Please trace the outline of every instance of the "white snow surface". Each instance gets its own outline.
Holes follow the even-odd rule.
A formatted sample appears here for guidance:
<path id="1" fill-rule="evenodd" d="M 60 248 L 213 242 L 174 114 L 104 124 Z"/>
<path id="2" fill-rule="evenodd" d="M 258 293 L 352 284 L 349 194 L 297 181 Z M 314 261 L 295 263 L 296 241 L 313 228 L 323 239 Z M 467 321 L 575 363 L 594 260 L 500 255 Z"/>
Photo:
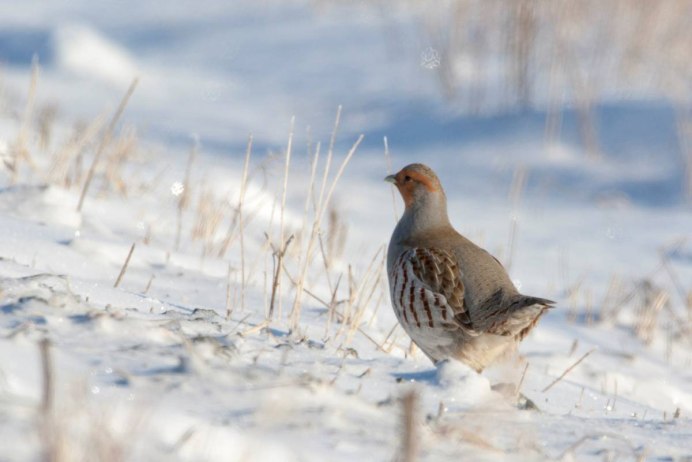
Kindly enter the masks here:
<path id="1" fill-rule="evenodd" d="M 677 136 L 674 107 L 657 99 L 605 101 L 595 105 L 602 150 L 601 159 L 589 158 L 579 140 L 575 111 L 565 106 L 561 136 L 545 141 L 546 110 L 481 114 L 461 110 L 442 96 L 434 69 L 421 65 L 421 53 L 430 53 L 416 10 L 386 2 L 183 2 L 58 0 L 49 3 L 31 0 L 16 5 L 0 17 L 0 423 L 0 461 L 55 460 L 313 461 L 398 460 L 405 445 L 402 396 L 415 391 L 414 434 L 417 460 L 691 460 L 692 449 L 692 209 L 684 188 L 684 155 Z M 437 170 L 448 195 L 450 216 L 458 230 L 499 257 L 522 292 L 557 301 L 511 359 L 480 374 L 454 361 L 435 367 L 408 340 L 391 311 L 382 256 L 403 204 L 382 179 L 390 171 L 382 149 L 387 136 L 393 170 L 418 160 Z M 56 180 L 56 159 L 68 146 L 76 125 L 106 124 L 134 76 L 140 81 L 102 158 L 81 212 L 76 211 L 85 175 L 75 185 Z M 357 136 L 365 136 L 337 184 L 320 228 L 329 268 L 317 243 L 306 276 L 299 321 L 292 330 L 291 313 L 313 221 L 337 106 L 343 105 L 327 188 Z M 279 242 L 292 234 L 272 320 L 268 315 Z M 243 243 L 237 230 L 245 145 L 252 133 L 253 147 L 243 207 Z M 41 64 L 32 116 L 24 124 L 33 55 Z M 539 410 L 520 409 L 513 394 L 496 391 L 498 383 L 513 383 Z M 98 149 L 101 134 L 87 142 L 76 165 L 85 173 Z M 50 139 L 42 141 L 40 115 L 48 107 L 58 108 Z M 113 159 L 134 128 L 137 138 L 123 166 L 114 166 Z M 182 212 L 180 242 L 176 247 L 179 195 L 186 184 L 190 202 Z M 30 156 L 13 174 L 7 161 L 24 145 Z M 292 129 L 292 148 L 283 213 L 284 160 Z M 45 364 L 52 366 L 51 404 L 45 409 Z M 314 191 L 310 189 L 311 159 L 321 142 Z M 119 286 L 113 287 L 133 242 L 136 246 Z M 49 363 L 41 359 L 39 344 L 48 338 Z M 518 195 L 511 192 L 522 171 L 525 179 Z M 194 143 L 199 147 L 188 171 L 186 166 Z M 226 252 L 220 252 L 229 229 L 233 232 Z"/>

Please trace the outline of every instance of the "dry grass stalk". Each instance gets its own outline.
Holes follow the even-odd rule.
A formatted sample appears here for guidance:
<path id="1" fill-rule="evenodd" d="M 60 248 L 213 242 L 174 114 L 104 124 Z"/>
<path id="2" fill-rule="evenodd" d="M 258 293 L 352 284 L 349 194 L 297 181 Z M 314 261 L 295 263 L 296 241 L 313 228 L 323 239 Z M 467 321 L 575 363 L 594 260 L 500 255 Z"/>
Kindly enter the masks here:
<path id="1" fill-rule="evenodd" d="M 570 286 L 567 290 L 567 297 L 570 303 L 570 308 L 567 316 L 568 320 L 572 322 L 576 322 L 578 318 L 577 311 L 578 313 L 578 300 L 580 292 L 582 288 L 584 277 L 582 276 L 577 282 Z"/>
<path id="2" fill-rule="evenodd" d="M 104 189 L 109 188 L 113 188 L 119 193 L 126 197 L 128 191 L 127 182 L 123 173 L 123 168 L 129 158 L 133 156 L 137 149 L 137 134 L 134 127 L 126 127 L 122 132 L 118 139 L 114 141 L 110 155 L 106 156 L 104 168 L 106 182 L 102 185 Z"/>
<path id="3" fill-rule="evenodd" d="M 239 229 L 240 249 L 241 269 L 240 267 L 241 279 L 241 285 L 240 304 L 241 310 L 244 310 L 245 304 L 246 277 L 245 268 L 245 251 L 244 230 L 245 224 L 244 220 L 243 207 L 247 185 L 247 180 L 250 157 L 251 157 L 253 136 L 249 135 L 248 144 L 246 151 L 241 182 L 241 189 L 238 206 L 238 219 Z"/>
<path id="4" fill-rule="evenodd" d="M 386 351 L 385 345 L 392 336 L 392 335 L 399 326 L 399 322 L 395 323 L 394 324 L 388 333 L 385 337 L 385 339 L 381 342 L 380 347 L 381 350 Z"/>
<path id="5" fill-rule="evenodd" d="M 226 319 L 230 319 L 232 312 L 233 307 L 231 303 L 231 290 L 232 282 L 231 280 L 232 268 L 230 264 L 228 265 L 227 276 L 226 292 L 225 299 L 226 315 Z"/>
<path id="6" fill-rule="evenodd" d="M 41 364 L 42 384 L 42 396 L 40 408 L 40 417 L 38 430 L 43 444 L 42 455 L 44 459 L 53 462 L 67 461 L 67 441 L 62 437 L 63 433 L 61 428 L 57 426 L 56 419 L 55 402 L 55 379 L 53 363 L 50 349 L 51 345 L 49 339 L 45 338 L 39 342 L 39 348 Z"/>
<path id="7" fill-rule="evenodd" d="M 512 71 L 516 95 L 519 102 L 523 107 L 529 104 L 531 88 L 529 75 L 531 55 L 535 45 L 533 44 L 537 34 L 538 22 L 534 9 L 534 2 L 531 0 L 517 0 L 515 3 L 515 12 L 513 16 L 513 21 L 514 35 L 516 39 L 508 42 L 511 49 L 510 53 L 512 57 Z"/>
<path id="8" fill-rule="evenodd" d="M 238 202 L 236 209 L 236 216 L 231 222 L 218 252 L 218 257 L 221 258 L 225 256 L 233 241 L 236 234 L 235 231 L 237 225 L 238 229 L 238 234 L 241 241 L 241 264 L 244 260 L 244 206 L 245 196 L 247 189 L 249 164 L 252 152 L 253 136 L 251 133 L 248 138 L 248 142 L 245 155 L 243 169 L 241 176 L 240 188 Z"/>
<path id="9" fill-rule="evenodd" d="M 316 201 L 314 196 L 315 192 L 314 190 L 318 163 L 320 154 L 321 143 L 317 142 L 314 154 L 312 156 L 310 171 L 310 176 L 304 206 L 301 230 L 298 236 L 299 245 L 298 256 L 298 265 L 301 265 L 301 259 L 304 253 L 304 245 L 307 241 L 306 237 L 309 220 L 310 204 L 314 205 Z M 331 280 L 328 278 L 330 290 L 332 289 Z"/>
<path id="10" fill-rule="evenodd" d="M 418 412 L 418 403 L 419 399 L 418 394 L 414 391 L 408 391 L 402 398 L 401 446 L 399 456 L 395 459 L 401 462 L 415 462 L 418 458 L 420 444 L 418 432 L 419 425 Z"/>
<path id="11" fill-rule="evenodd" d="M 276 260 L 272 286 L 271 296 L 268 314 L 268 319 L 272 321 L 274 314 L 274 308 L 278 289 L 280 285 L 280 275 L 282 271 L 284 258 L 288 247 L 293 239 L 293 235 L 291 235 L 282 246 L 280 249 L 274 249 L 273 254 Z"/>
<path id="12" fill-rule="evenodd" d="M 285 212 L 288 187 L 288 181 L 294 132 L 295 115 L 291 119 L 289 136 L 285 155 L 284 172 L 283 185 L 280 208 L 279 245 L 287 248 L 290 238 L 284 246 L 285 232 Z M 282 276 L 281 265 L 278 265 L 275 275 L 276 278 L 273 284 L 272 292 L 278 291 L 278 300 L 280 314 L 282 311 Z M 274 293 L 270 305 L 270 319 L 273 314 Z M 279 254 L 278 259 L 283 260 L 283 251 Z"/>
<path id="13" fill-rule="evenodd" d="M 203 190 L 199 196 L 197 206 L 195 210 L 195 217 L 191 236 L 193 240 L 198 240 L 202 242 L 202 257 L 209 255 L 214 249 L 217 232 L 223 221 L 229 207 L 227 201 L 223 198 L 215 196 L 211 191 Z"/>
<path id="14" fill-rule="evenodd" d="M 375 307 L 371 314 L 370 318 L 366 324 L 369 328 L 373 324 L 377 316 L 377 314 L 381 306 L 386 305 L 390 297 L 388 287 L 388 280 L 384 277 L 380 277 L 380 290 L 378 298 L 375 303 Z M 383 259 L 386 258 L 386 253 L 383 257 Z"/>
<path id="15" fill-rule="evenodd" d="M 509 198 L 511 202 L 512 207 L 515 211 L 519 207 L 525 188 L 527 180 L 528 174 L 526 166 L 522 165 L 518 165 L 514 171 L 512 180 L 509 192 Z"/>
<path id="16" fill-rule="evenodd" d="M 518 399 L 521 393 L 521 388 L 525 379 L 525 378 L 530 364 L 531 363 L 527 362 L 523 370 L 522 374 L 518 383 L 515 389 L 515 397 Z"/>
<path id="17" fill-rule="evenodd" d="M 348 226 L 336 208 L 331 205 L 328 212 L 327 235 L 328 237 L 327 242 L 326 265 L 329 270 L 333 262 L 341 258 L 343 254 L 348 234 Z"/>
<path id="18" fill-rule="evenodd" d="M 30 83 L 25 107 L 21 117 L 20 126 L 17 137 L 11 146 L 11 157 L 7 165 L 12 173 L 12 181 L 16 182 L 19 171 L 19 166 L 21 161 L 26 161 L 33 169 L 34 165 L 27 145 L 29 136 L 29 132 L 34 110 L 35 100 L 40 68 L 38 63 L 38 59 L 35 55 L 32 61 L 32 70 Z"/>
<path id="19" fill-rule="evenodd" d="M 152 285 L 156 275 L 152 274 L 149 279 L 145 288 L 143 292 L 143 295 L 149 294 L 148 293 Z"/>
<path id="20" fill-rule="evenodd" d="M 54 399 L 54 375 L 52 359 L 50 353 L 50 341 L 45 338 L 40 341 L 39 346 L 41 360 L 42 378 L 42 391 L 41 410 L 45 418 L 48 415 L 52 412 Z"/>
<path id="21" fill-rule="evenodd" d="M 175 237 L 175 251 L 179 250 L 182 228 L 183 215 L 189 204 L 191 196 L 190 187 L 191 174 L 192 166 L 197 155 L 199 147 L 199 140 L 196 138 L 188 157 L 182 191 L 178 197 L 177 210 L 176 239 Z"/>
<path id="22" fill-rule="evenodd" d="M 670 263 L 669 257 L 662 251 L 661 258 L 661 266 L 665 271 L 674 288 L 675 288 L 681 302 L 685 304 L 686 298 L 686 292 L 685 288 L 681 282 L 676 271 Z"/>
<path id="23" fill-rule="evenodd" d="M 94 140 L 102 128 L 104 122 L 104 118 L 100 116 L 92 120 L 86 127 L 80 124 L 75 127 L 72 135 L 53 156 L 48 172 L 48 180 L 64 187 L 69 187 L 73 184 L 81 181 L 81 169 L 78 164 L 81 154 L 88 144 Z"/>
<path id="24" fill-rule="evenodd" d="M 678 139 L 678 143 L 680 148 L 680 152 L 685 170 L 683 177 L 683 189 L 688 200 L 692 200 L 692 111 L 679 108 L 676 112 L 676 123 Z"/>
<path id="25" fill-rule="evenodd" d="M 541 391 L 544 393 L 551 389 L 555 385 L 559 382 L 570 372 L 585 359 L 592 353 L 597 349 L 594 348 L 586 353 L 565 370 L 562 374 Z"/>
<path id="26" fill-rule="evenodd" d="M 635 328 L 635 333 L 645 344 L 649 344 L 653 341 L 659 315 L 668 302 L 670 297 L 668 292 L 664 290 L 658 290 L 653 297 L 648 293 L 645 295 Z"/>
<path id="27" fill-rule="evenodd" d="M 386 171 L 388 175 L 393 173 L 392 168 L 391 156 L 389 150 L 388 142 L 388 138 L 386 136 L 383 138 L 384 146 L 384 154 L 386 166 Z M 399 214 L 397 204 L 397 199 L 395 191 L 395 187 L 392 185 L 390 189 L 392 197 L 392 203 L 395 223 L 399 221 Z"/>
<path id="28" fill-rule="evenodd" d="M 118 287 L 127 270 L 129 263 L 135 249 L 136 243 L 133 243 L 123 264 L 119 274 L 115 282 L 113 287 L 116 288 Z"/>
<path id="29" fill-rule="evenodd" d="M 324 272 L 327 282 L 328 286 L 331 292 L 333 287 L 332 283 L 331 272 L 330 270 L 331 266 L 329 258 L 325 249 L 324 243 L 322 237 L 322 233 L 318 233 L 318 242 L 324 268 Z"/>
<path id="30" fill-rule="evenodd" d="M 241 332 L 238 333 L 239 336 L 244 337 L 257 333 L 269 326 L 269 322 L 270 321 L 266 320 L 258 324 Z"/>
<path id="31" fill-rule="evenodd" d="M 346 344 L 350 343 L 357 328 L 360 326 L 365 310 L 369 304 L 376 289 L 380 284 L 382 276 L 386 254 L 384 247 L 380 247 L 371 260 L 360 282 L 352 293 L 349 305 L 350 309 L 349 312 L 350 316 L 346 320 L 346 324 L 349 328 L 346 340 Z M 381 253 L 383 255 L 381 260 L 377 259 Z"/>
<path id="32" fill-rule="evenodd" d="M 313 206 L 313 213 L 316 211 L 314 207 L 316 207 L 315 186 L 317 170 L 321 149 L 321 142 L 317 142 L 314 153 L 312 156 L 310 171 L 311 171 L 304 207 L 303 225 L 301 231 L 301 236 L 305 235 L 307 231 L 308 217 L 311 203 Z"/>
<path id="33" fill-rule="evenodd" d="M 513 215 L 510 221 L 510 228 L 508 240 L 507 251 L 507 256 L 504 263 L 507 271 L 510 271 L 512 266 L 515 250 L 516 237 L 518 228 L 518 221 L 517 216 Z"/>
<path id="34" fill-rule="evenodd" d="M 94 176 L 98 163 L 102 154 L 106 147 L 110 142 L 116 126 L 126 106 L 138 83 L 138 78 L 135 78 L 121 101 L 108 126 L 103 134 L 101 142 L 93 158 L 85 180 L 76 210 L 80 213 L 87 193 Z"/>
<path id="35" fill-rule="evenodd" d="M 586 325 L 590 326 L 594 324 L 595 316 L 593 308 L 592 297 L 592 291 L 588 289 L 584 289 L 585 307 L 585 319 Z"/>
<path id="36" fill-rule="evenodd" d="M 560 136 L 563 120 L 562 107 L 564 103 L 564 92 L 560 91 L 558 83 L 559 60 L 562 55 L 561 50 L 561 42 L 556 40 L 552 44 L 552 48 L 550 52 L 549 86 L 548 90 L 547 113 L 546 122 L 544 132 L 544 137 L 549 148 L 555 145 Z M 564 15 L 564 10 L 560 9 L 558 15 Z M 548 154 L 554 154 L 551 149 Z"/>
<path id="37" fill-rule="evenodd" d="M 328 207 L 337 184 L 344 171 L 346 166 L 362 141 L 364 135 L 360 135 L 342 162 L 338 170 L 333 179 L 328 191 L 326 189 L 327 180 L 331 161 L 333 154 L 333 145 L 340 115 L 341 107 L 338 108 L 337 117 L 324 171 L 322 184 L 310 235 L 305 252 L 305 256 L 297 280 L 296 293 L 290 317 L 291 329 L 296 328 L 299 322 L 303 289 L 308 268 L 312 260 L 312 256 L 316 246 L 318 234 L 320 230 L 323 216 L 325 211 Z"/>
<path id="38" fill-rule="evenodd" d="M 37 118 L 39 141 L 39 148 L 45 152 L 50 146 L 52 139 L 52 133 L 53 127 L 58 111 L 57 106 L 50 104 L 43 107 L 40 111 Z"/>
<path id="39" fill-rule="evenodd" d="M 336 306 L 342 302 L 336 302 L 334 298 L 332 298 L 332 303 L 327 302 L 306 288 L 302 288 L 306 294 L 332 312 L 339 322 L 344 322 L 345 316 L 336 309 Z M 392 350 L 385 350 L 381 348 L 380 342 L 378 342 L 369 335 L 365 330 L 358 326 L 357 330 L 381 352 L 389 354 Z M 297 281 L 293 278 L 291 276 L 284 266 L 284 272 L 294 286 L 297 286 Z M 334 291 L 338 290 L 338 280 L 337 282 L 337 286 Z M 335 291 L 333 297 L 335 296 Z"/>
<path id="40" fill-rule="evenodd" d="M 328 314 L 327 321 L 325 324 L 325 329 L 324 338 L 328 338 L 331 327 L 332 324 L 336 315 L 337 303 L 336 297 L 341 280 L 342 276 L 340 274 L 334 287 L 331 291 L 331 296 L 330 301 L 328 305 Z"/>
<path id="41" fill-rule="evenodd" d="M 625 300 L 625 293 L 621 281 L 617 276 L 613 275 L 610 280 L 608 288 L 600 305 L 602 315 L 600 321 L 603 322 L 611 322 L 615 320 L 620 310 L 624 306 Z"/>

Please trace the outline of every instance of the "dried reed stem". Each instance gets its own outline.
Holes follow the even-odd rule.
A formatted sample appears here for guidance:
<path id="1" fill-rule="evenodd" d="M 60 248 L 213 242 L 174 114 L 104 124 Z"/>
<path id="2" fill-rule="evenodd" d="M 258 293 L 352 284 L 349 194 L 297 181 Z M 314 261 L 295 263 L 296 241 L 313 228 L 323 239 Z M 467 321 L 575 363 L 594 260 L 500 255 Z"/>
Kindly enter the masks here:
<path id="1" fill-rule="evenodd" d="M 307 295 L 311 297 L 316 301 L 320 303 L 329 310 L 332 310 L 333 314 L 338 318 L 340 322 L 345 322 L 345 315 L 336 310 L 337 303 L 333 298 L 331 303 L 326 302 L 307 288 L 303 288 L 303 290 Z M 390 352 L 381 348 L 380 344 L 375 340 L 360 327 L 356 329 L 379 350 L 384 353 L 390 354 Z M 297 282 L 293 279 L 284 266 L 283 270 L 293 285 L 297 287 Z M 338 280 L 333 295 L 334 297 L 340 281 L 340 280 Z"/>
<path id="2" fill-rule="evenodd" d="M 32 60 L 32 68 L 31 79 L 25 107 L 21 119 L 18 135 L 13 147 L 13 157 L 9 164 L 12 171 L 13 181 L 16 181 L 19 170 L 18 168 L 20 160 L 25 160 L 29 165 L 33 167 L 33 162 L 27 146 L 27 140 L 29 136 L 29 130 L 34 108 L 37 87 L 40 67 L 38 63 L 38 59 L 35 55 Z"/>
<path id="3" fill-rule="evenodd" d="M 177 221 L 175 245 L 175 251 L 179 250 L 182 228 L 182 222 L 183 214 L 189 203 L 191 195 L 190 192 L 190 183 L 192 166 L 196 157 L 199 147 L 199 139 L 195 138 L 193 146 L 188 157 L 183 185 L 183 189 L 178 201 L 177 214 Z"/>
<path id="4" fill-rule="evenodd" d="M 521 388 L 525 379 L 530 363 L 527 362 L 521 376 L 520 380 L 517 385 L 516 388 L 515 393 L 517 397 L 521 394 Z"/>
<path id="5" fill-rule="evenodd" d="M 311 260 L 324 213 L 329 204 L 337 184 L 344 171 L 346 166 L 365 137 L 361 134 L 348 153 L 339 168 L 325 197 L 326 183 L 328 174 L 328 170 L 332 156 L 332 148 L 330 147 L 330 151 L 327 158 L 319 200 L 307 248 L 300 275 L 297 281 L 296 293 L 291 313 L 291 327 L 296 328 L 300 317 L 300 310 L 302 298 L 304 281 L 307 274 L 307 270 Z M 330 146 L 334 145 L 333 144 L 338 122 L 340 116 L 341 106 L 337 113 L 337 121 Z"/>
<path id="6" fill-rule="evenodd" d="M 69 187 L 73 182 L 77 182 L 80 180 L 76 176 L 70 181 L 70 162 L 73 158 L 77 159 L 86 146 L 97 136 L 102 127 L 104 120 L 104 116 L 98 116 L 85 127 L 81 128 L 75 128 L 74 135 L 57 150 L 53 156 L 48 173 L 48 179 L 65 187 Z"/>
<path id="7" fill-rule="evenodd" d="M 155 275 L 152 274 L 149 279 L 147 284 L 143 292 L 144 295 L 146 295 L 149 291 L 155 278 Z"/>
<path id="8" fill-rule="evenodd" d="M 397 459 L 402 462 L 413 462 L 418 459 L 419 445 L 419 436 L 417 435 L 418 421 L 417 415 L 418 397 L 416 391 L 409 391 L 402 397 L 402 431 L 400 455 Z"/>
<path id="9" fill-rule="evenodd" d="M 291 235 L 281 248 L 274 251 L 274 254 L 276 258 L 276 264 L 275 271 L 273 279 L 271 296 L 269 308 L 268 319 L 273 319 L 275 302 L 276 297 L 278 288 L 280 284 L 280 277 L 281 271 L 283 267 L 283 259 L 285 255 L 287 249 L 293 239 L 293 235 Z"/>
<path id="10" fill-rule="evenodd" d="M 133 243 L 126 258 L 118 276 L 115 282 L 113 287 L 116 288 L 118 287 L 128 267 L 131 258 L 135 248 L 136 243 Z"/>
<path id="11" fill-rule="evenodd" d="M 238 212 L 240 251 L 241 266 L 240 270 L 241 274 L 241 284 L 240 305 L 241 311 L 244 311 L 245 303 L 246 278 L 245 263 L 244 228 L 245 226 L 243 208 L 247 187 L 249 163 L 252 151 L 253 136 L 251 133 L 248 139 L 248 144 L 244 161 L 241 183 L 241 190 L 239 199 Z"/>
<path id="12" fill-rule="evenodd" d="M 512 216 L 510 223 L 510 228 L 508 244 L 507 255 L 505 263 L 506 270 L 510 271 L 512 266 L 515 250 L 516 237 L 518 226 L 518 221 L 516 216 Z"/>
<path id="13" fill-rule="evenodd" d="M 230 319 L 232 313 L 231 294 L 231 280 L 232 268 L 230 264 L 228 266 L 227 276 L 226 293 L 225 301 L 226 313 L 226 319 Z"/>
<path id="14" fill-rule="evenodd" d="M 114 130 L 126 106 L 138 83 L 139 78 L 135 78 L 126 92 L 103 135 L 102 139 L 90 166 L 79 200 L 77 207 L 77 211 L 80 212 L 81 210 L 87 193 L 94 176 L 97 165 L 103 152 L 110 141 Z"/>
<path id="15" fill-rule="evenodd" d="M 279 246 L 284 246 L 285 232 L 285 212 L 290 164 L 295 122 L 295 116 L 291 117 L 290 130 L 285 157 L 283 187 L 280 208 L 280 218 Z M 282 288 L 281 265 L 277 265 L 277 271 L 275 274 L 275 279 L 272 291 L 278 290 L 279 304 L 279 316 L 282 317 Z M 270 320 L 273 315 L 273 311 L 274 293 L 270 305 Z M 278 256 L 279 261 L 283 260 L 283 249 Z M 289 238 L 285 246 L 286 247 L 292 238 Z"/>
<path id="16" fill-rule="evenodd" d="M 380 253 L 385 254 L 384 250 L 384 246 L 380 247 L 371 260 L 360 282 L 352 295 L 353 302 L 358 301 L 357 306 L 355 306 L 354 314 L 348 319 L 349 327 L 349 331 L 346 342 L 347 344 L 351 342 L 353 335 L 363 316 L 364 311 L 371 299 L 375 290 L 379 284 L 385 262 L 381 261 L 379 265 L 376 265 L 377 259 Z M 362 294 L 364 293 L 367 283 L 374 278 L 375 280 L 369 292 L 367 297 L 363 298 Z"/>
<path id="17" fill-rule="evenodd" d="M 316 178 L 317 167 L 320 155 L 321 143 L 317 142 L 311 164 L 311 170 L 309 183 L 304 206 L 302 225 L 299 239 L 301 246 L 299 254 L 299 265 L 303 252 L 303 245 L 306 240 L 306 237 L 309 211 L 311 202 L 315 204 L 314 189 Z"/>
<path id="18" fill-rule="evenodd" d="M 541 391 L 544 393 L 546 392 L 556 384 L 560 381 L 579 364 L 587 357 L 597 349 L 594 348 L 586 353 L 574 363 L 570 366 L 556 379 Z"/>
<path id="19" fill-rule="evenodd" d="M 39 346 L 41 360 L 42 376 L 42 393 L 41 410 L 45 416 L 50 413 L 52 409 L 54 400 L 54 373 L 52 359 L 50 353 L 50 342 L 46 337 L 40 341 Z"/>
<path id="20" fill-rule="evenodd" d="M 392 166 L 391 157 L 388 144 L 388 139 L 386 136 L 383 138 L 384 146 L 384 154 L 386 165 L 386 172 L 389 176 L 392 172 Z M 396 198 L 395 189 L 393 185 L 390 188 L 392 199 L 392 203 L 395 223 L 399 221 L 399 216 Z"/>

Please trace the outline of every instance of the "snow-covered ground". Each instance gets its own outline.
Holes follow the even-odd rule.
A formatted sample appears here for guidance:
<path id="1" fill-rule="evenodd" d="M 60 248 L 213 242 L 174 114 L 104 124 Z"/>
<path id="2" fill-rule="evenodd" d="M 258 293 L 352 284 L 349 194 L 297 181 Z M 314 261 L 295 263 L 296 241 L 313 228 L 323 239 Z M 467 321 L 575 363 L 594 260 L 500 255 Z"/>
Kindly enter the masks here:
<path id="1" fill-rule="evenodd" d="M 579 113 L 566 102 L 557 134 L 546 137 L 549 109 L 473 113 L 446 99 L 439 86 L 435 49 L 420 26 L 420 10 L 383 3 L 182 1 L 165 7 L 160 2 L 61 0 L 16 4 L 0 20 L 0 461 L 31 460 L 390 460 L 401 457 L 406 438 L 403 396 L 415 392 L 412 439 L 420 460 L 690 460 L 692 454 L 692 209 L 686 193 L 685 156 L 676 108 L 659 98 L 597 101 L 594 107 L 601 157 L 589 156 L 581 141 Z M 559 302 L 520 347 L 521 360 L 478 374 L 454 363 L 435 369 L 398 328 L 389 301 L 382 256 L 402 204 L 382 177 L 414 160 L 437 169 L 449 198 L 451 219 L 458 229 L 499 257 L 523 292 Z M 81 211 L 76 211 L 88 171 L 119 102 L 135 76 L 139 82 L 99 160 Z M 522 410 L 490 385 L 513 381 L 540 410 Z M 273 318 L 268 317 L 280 248 L 290 238 L 276 290 Z M 33 104 L 29 101 L 34 54 L 40 65 Z M 339 104 L 342 108 L 330 163 L 328 153 Z M 245 145 L 252 133 L 252 151 L 244 184 Z M 354 143 L 358 147 L 339 178 L 337 173 Z M 302 297 L 296 297 L 296 285 L 302 279 Z M 383 155 L 386 136 L 391 157 Z"/>

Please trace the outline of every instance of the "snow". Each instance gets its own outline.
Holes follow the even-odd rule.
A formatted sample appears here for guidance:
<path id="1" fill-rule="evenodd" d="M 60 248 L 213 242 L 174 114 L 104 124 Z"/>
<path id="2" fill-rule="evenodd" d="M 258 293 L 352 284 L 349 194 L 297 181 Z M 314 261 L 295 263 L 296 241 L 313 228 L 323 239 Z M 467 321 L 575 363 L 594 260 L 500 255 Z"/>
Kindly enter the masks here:
<path id="1" fill-rule="evenodd" d="M 95 31 L 83 25 L 68 26 L 59 27 L 54 33 L 54 42 L 56 66 L 64 72 L 73 73 L 78 76 L 96 79 L 111 83 L 115 86 L 120 85 L 126 85 L 139 73 L 137 67 L 132 58 L 125 50 L 101 36 Z"/>
<path id="2" fill-rule="evenodd" d="M 578 111 L 565 102 L 557 134 L 545 135 L 550 109 L 539 104 L 525 111 L 467 110 L 444 97 L 439 85 L 435 47 L 420 30 L 425 7 L 319 2 L 182 2 L 164 7 L 156 2 L 121 0 L 96 5 L 85 0 L 19 3 L 0 19 L 0 159 L 9 161 L 23 144 L 31 156 L 14 171 L 0 166 L 0 461 L 113 458 L 129 460 L 393 460 L 401 454 L 403 427 L 402 397 L 412 390 L 419 397 L 414 418 L 420 460 L 686 460 L 692 456 L 692 306 L 692 210 L 685 192 L 685 162 L 674 106 L 654 93 L 642 99 L 614 99 L 611 91 L 594 105 L 601 157 L 590 157 L 580 138 Z M 389 171 L 418 160 L 437 170 L 448 195 L 451 221 L 463 233 L 499 257 L 522 292 L 558 301 L 519 348 L 519 356 L 479 374 L 454 361 L 434 367 L 407 339 L 390 308 L 382 253 L 403 205 L 382 180 Z M 297 278 L 305 260 L 338 105 L 343 105 L 326 190 L 359 134 L 365 137 L 336 184 L 307 273 L 298 322 L 290 322 Z M 95 121 L 105 126 L 134 76 L 140 81 L 101 159 L 81 212 L 76 209 L 102 131 L 75 149 L 74 137 Z M 27 138 L 21 135 L 34 54 L 42 64 Z M 279 247 L 290 235 L 273 319 L 267 320 Z M 45 411 L 41 340 L 48 339 L 54 401 Z M 237 220 L 246 142 L 252 133 L 253 144 L 244 199 L 242 245 Z M 39 119 L 49 105 L 59 109 L 47 143 Z M 514 393 L 497 384 L 520 384 L 520 390 L 539 410 L 520 409 Z M 462 79 L 478 80 L 471 56 L 461 56 Z M 283 214 L 284 160 L 292 128 L 292 151 Z M 320 141 L 319 159 L 311 188 L 311 161 Z M 115 283 L 133 243 L 136 247 L 119 284 Z M 198 143 L 198 152 L 187 169 L 190 150 Z M 392 159 L 383 156 L 385 135 Z"/>

